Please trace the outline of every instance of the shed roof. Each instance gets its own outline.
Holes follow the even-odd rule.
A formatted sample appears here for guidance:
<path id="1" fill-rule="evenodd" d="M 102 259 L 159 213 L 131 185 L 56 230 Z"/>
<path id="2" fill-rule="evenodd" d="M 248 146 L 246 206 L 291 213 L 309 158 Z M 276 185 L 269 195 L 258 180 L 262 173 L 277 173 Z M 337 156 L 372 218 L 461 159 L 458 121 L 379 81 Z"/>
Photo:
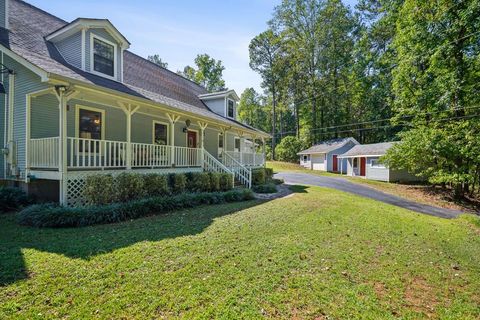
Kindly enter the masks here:
<path id="1" fill-rule="evenodd" d="M 361 145 L 357 145 L 345 153 L 338 157 L 340 158 L 345 158 L 363 156 L 382 156 L 386 154 L 387 150 L 393 146 L 395 142 L 386 142 L 382 143 L 368 144 Z"/>
<path id="2" fill-rule="evenodd" d="M 350 138 L 345 138 L 333 139 L 325 141 L 323 141 L 309 148 L 298 153 L 298 155 L 314 154 L 321 153 L 328 153 L 332 151 L 340 148 L 344 146 L 349 142 L 352 142 L 357 145 L 358 141 L 352 137 L 348 137 Z"/>

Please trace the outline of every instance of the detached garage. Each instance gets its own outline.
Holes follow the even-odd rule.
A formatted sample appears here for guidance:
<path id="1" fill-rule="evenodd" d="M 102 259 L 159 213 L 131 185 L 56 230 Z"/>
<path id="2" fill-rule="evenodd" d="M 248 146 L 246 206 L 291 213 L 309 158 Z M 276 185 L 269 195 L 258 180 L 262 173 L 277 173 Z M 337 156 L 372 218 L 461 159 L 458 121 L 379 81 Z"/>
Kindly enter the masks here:
<path id="1" fill-rule="evenodd" d="M 353 137 L 348 138 L 334 139 L 332 140 L 324 141 L 298 153 L 300 157 L 300 165 L 308 169 L 313 170 L 346 173 L 346 160 L 340 160 L 339 156 L 354 147 L 354 146 L 359 144 Z"/>
<path id="2" fill-rule="evenodd" d="M 390 182 L 405 182 L 422 180 L 412 174 L 411 174 L 404 170 L 394 170 L 389 168 L 380 162 L 380 157 L 386 154 L 387 150 L 393 146 L 394 142 L 388 142 L 386 143 L 369 144 L 361 145 L 357 145 L 339 157 L 341 159 L 345 159 L 347 163 L 346 173 L 350 176 L 354 176 L 363 177 L 367 179 Z"/>

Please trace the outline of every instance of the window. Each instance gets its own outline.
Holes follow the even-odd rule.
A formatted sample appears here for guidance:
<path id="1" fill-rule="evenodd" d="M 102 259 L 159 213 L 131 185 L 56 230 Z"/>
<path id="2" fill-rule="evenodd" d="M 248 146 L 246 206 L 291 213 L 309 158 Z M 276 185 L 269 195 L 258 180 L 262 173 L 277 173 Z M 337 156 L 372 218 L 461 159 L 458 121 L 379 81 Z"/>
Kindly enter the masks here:
<path id="1" fill-rule="evenodd" d="M 229 99 L 228 101 L 227 110 L 227 116 L 230 118 L 235 118 L 235 103 L 234 101 Z"/>
<path id="2" fill-rule="evenodd" d="M 218 137 L 218 148 L 223 150 L 223 134 L 219 134 Z"/>
<path id="3" fill-rule="evenodd" d="M 385 165 L 381 163 L 380 163 L 379 159 L 372 159 L 371 162 L 371 167 L 378 168 L 385 168 Z"/>
<path id="4" fill-rule="evenodd" d="M 103 111 L 99 111 L 92 109 L 78 108 L 78 133 L 79 138 L 101 140 L 102 138 L 104 116 Z"/>
<path id="5" fill-rule="evenodd" d="M 235 138 L 234 145 L 234 149 L 236 152 L 240 152 L 240 138 Z"/>
<path id="6" fill-rule="evenodd" d="M 303 155 L 303 162 L 308 162 L 309 161 L 308 158 L 309 158 L 308 155 Z"/>
<path id="7" fill-rule="evenodd" d="M 159 145 L 168 145 L 168 125 L 164 123 L 154 121 L 153 126 L 153 143 Z"/>
<path id="8" fill-rule="evenodd" d="M 93 39 L 93 71 L 101 73 L 113 77 L 115 76 L 115 46 L 99 39 L 95 37 Z"/>

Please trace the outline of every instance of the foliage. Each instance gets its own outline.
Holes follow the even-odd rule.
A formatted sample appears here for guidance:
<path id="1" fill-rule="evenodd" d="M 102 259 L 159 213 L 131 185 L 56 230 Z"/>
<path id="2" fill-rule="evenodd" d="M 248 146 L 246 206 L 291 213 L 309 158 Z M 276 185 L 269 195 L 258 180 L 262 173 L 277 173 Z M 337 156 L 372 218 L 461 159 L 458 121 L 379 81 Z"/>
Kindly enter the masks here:
<path id="1" fill-rule="evenodd" d="M 216 192 L 221 191 L 220 182 L 221 175 L 219 173 L 215 173 L 211 172 L 210 174 L 209 172 L 210 181 L 209 186 L 210 184 L 210 189 L 212 192 Z"/>
<path id="2" fill-rule="evenodd" d="M 177 194 L 182 193 L 186 191 L 187 183 L 187 178 L 185 174 L 171 174 L 170 177 L 170 183 L 171 189 L 174 194 Z"/>
<path id="3" fill-rule="evenodd" d="M 85 181 L 85 186 L 83 191 L 83 195 L 87 203 L 94 205 L 101 205 L 111 203 L 116 200 L 116 195 L 115 180 L 112 175 L 95 174 L 95 175 L 88 175 Z"/>
<path id="4" fill-rule="evenodd" d="M 130 201 L 131 202 L 118 203 L 100 206 L 76 207 L 78 208 L 66 207 L 60 206 L 56 204 L 43 204 L 31 206 L 23 210 L 18 214 L 17 218 L 18 224 L 39 227 L 61 228 L 72 227 L 80 227 L 98 224 L 113 223 L 135 219 L 151 215 L 162 214 L 168 212 L 185 208 L 191 208 L 203 205 L 207 205 L 250 200 L 254 199 L 252 192 L 246 189 L 241 190 L 232 190 L 221 193 L 206 193 L 184 194 L 173 196 L 156 197 Z"/>
<path id="5" fill-rule="evenodd" d="M 267 177 L 265 168 L 258 168 L 252 170 L 252 184 L 253 186 L 265 184 Z"/>
<path id="6" fill-rule="evenodd" d="M 271 179 L 271 181 L 270 179 L 271 183 L 276 184 L 274 185 L 279 185 L 284 184 L 284 180 L 282 179 Z"/>
<path id="7" fill-rule="evenodd" d="M 168 176 L 161 174 L 147 174 L 143 176 L 144 182 L 144 192 L 145 196 L 149 197 L 158 196 L 169 195 L 170 191 L 168 183 Z"/>
<path id="8" fill-rule="evenodd" d="M 24 191 L 19 188 L 10 187 L 6 187 L 0 186 L 0 213 L 2 213 L 10 211 L 15 210 L 29 203 L 28 197 Z"/>
<path id="9" fill-rule="evenodd" d="M 297 138 L 293 136 L 289 136 L 284 138 L 283 138 L 276 148 L 277 160 L 279 161 L 297 163 L 299 156 L 296 154 L 302 150 L 302 145 L 301 141 Z"/>
<path id="10" fill-rule="evenodd" d="M 223 173 L 219 174 L 219 181 L 220 191 L 225 191 L 233 189 L 234 185 L 232 184 L 234 184 L 233 180 L 232 175 L 226 173 Z"/>
<path id="11" fill-rule="evenodd" d="M 211 176 L 209 173 L 203 172 L 198 172 L 196 173 L 191 173 L 187 175 L 188 179 L 187 184 L 187 190 L 191 192 L 207 192 L 211 190 L 210 184 Z"/>
<path id="12" fill-rule="evenodd" d="M 153 54 L 155 55 L 149 55 L 147 59 L 152 62 L 166 69 L 168 68 L 168 63 L 161 60 L 163 59 L 157 54 Z"/>
<path id="13" fill-rule="evenodd" d="M 116 195 L 115 200 L 121 202 L 126 202 L 135 199 L 143 198 L 145 195 L 144 182 L 144 178 L 142 174 L 124 172 L 115 177 L 115 187 Z"/>
<path id="14" fill-rule="evenodd" d="M 225 89 L 225 82 L 223 79 L 223 71 L 226 69 L 223 65 L 221 60 L 216 60 L 212 58 L 207 54 L 198 54 L 195 60 L 196 69 L 190 66 L 186 66 L 183 71 L 179 71 L 178 73 L 187 78 L 195 82 L 204 87 L 210 92 L 220 91 Z"/>
<path id="15" fill-rule="evenodd" d="M 253 189 L 254 192 L 262 194 L 268 194 L 275 193 L 278 191 L 277 188 L 275 184 L 270 182 L 270 183 L 263 184 L 254 186 Z"/>
<path id="16" fill-rule="evenodd" d="M 264 170 L 265 170 L 265 174 L 267 179 L 272 179 L 274 174 L 274 172 L 273 168 L 271 168 L 265 167 Z"/>

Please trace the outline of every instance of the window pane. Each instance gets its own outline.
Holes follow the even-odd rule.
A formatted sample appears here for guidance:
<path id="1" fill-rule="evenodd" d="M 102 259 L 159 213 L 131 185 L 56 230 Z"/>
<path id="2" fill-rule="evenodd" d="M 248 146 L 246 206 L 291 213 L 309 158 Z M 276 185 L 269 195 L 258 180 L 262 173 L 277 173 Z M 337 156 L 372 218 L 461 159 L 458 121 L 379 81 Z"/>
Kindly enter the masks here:
<path id="1" fill-rule="evenodd" d="M 235 149 L 238 149 L 239 151 L 240 147 L 240 139 L 235 139 Z"/>
<path id="2" fill-rule="evenodd" d="M 168 132 L 167 125 L 158 123 L 155 123 L 154 132 L 155 135 L 154 138 L 155 143 L 161 145 L 167 145 L 168 143 Z"/>
<path id="3" fill-rule="evenodd" d="M 230 100 L 228 100 L 228 117 L 233 118 L 234 118 L 234 102 Z"/>
<path id="4" fill-rule="evenodd" d="M 218 148 L 223 148 L 223 135 L 218 135 Z"/>
<path id="5" fill-rule="evenodd" d="M 82 109 L 79 109 L 79 138 L 94 139 L 98 140 L 102 139 L 102 113 L 100 112 Z"/>
<path id="6" fill-rule="evenodd" d="M 102 41 L 95 38 L 94 41 L 94 70 L 114 77 L 114 47 Z"/>

